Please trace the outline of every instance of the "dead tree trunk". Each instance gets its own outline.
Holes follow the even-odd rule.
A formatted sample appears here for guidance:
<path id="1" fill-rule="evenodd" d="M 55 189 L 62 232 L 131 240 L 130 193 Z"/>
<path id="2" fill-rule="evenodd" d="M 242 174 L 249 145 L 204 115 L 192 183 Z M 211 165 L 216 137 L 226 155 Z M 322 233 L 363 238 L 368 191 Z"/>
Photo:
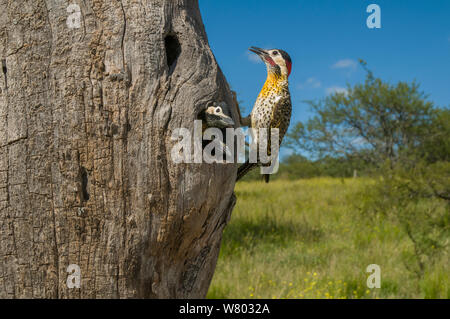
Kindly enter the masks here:
<path id="1" fill-rule="evenodd" d="M 210 102 L 225 101 L 230 105 L 233 118 L 237 118 L 236 109 L 227 84 L 208 45 L 197 2 L 193 0 L 88 0 L 82 1 L 44 0 L 6 0 L 0 2 L 0 57 L 2 61 L 0 86 L 0 298 L 200 298 L 206 295 L 215 268 L 223 229 L 234 205 L 233 191 L 236 169 L 235 164 L 175 164 L 170 157 L 172 130 L 182 127 L 192 130 L 199 112 Z M 80 266 L 81 288 L 67 287 L 68 267 L 71 263 Z"/>

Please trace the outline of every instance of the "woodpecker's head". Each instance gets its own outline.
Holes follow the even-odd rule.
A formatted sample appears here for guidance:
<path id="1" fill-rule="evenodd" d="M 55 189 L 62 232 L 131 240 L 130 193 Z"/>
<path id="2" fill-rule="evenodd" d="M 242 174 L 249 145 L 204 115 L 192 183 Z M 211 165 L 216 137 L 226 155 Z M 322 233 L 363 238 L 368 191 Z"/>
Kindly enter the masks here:
<path id="1" fill-rule="evenodd" d="M 224 128 L 233 127 L 235 123 L 234 123 L 233 119 L 225 114 L 224 114 L 223 110 L 221 106 L 210 106 L 204 111 L 203 115 L 204 119 L 206 122 L 207 127 L 211 127 Z"/>
<path id="2" fill-rule="evenodd" d="M 266 64 L 268 72 L 277 75 L 288 78 L 291 72 L 292 65 L 292 61 L 288 53 L 282 50 L 278 49 L 271 49 L 267 50 L 251 46 L 249 50 L 257 54 L 262 60 Z"/>

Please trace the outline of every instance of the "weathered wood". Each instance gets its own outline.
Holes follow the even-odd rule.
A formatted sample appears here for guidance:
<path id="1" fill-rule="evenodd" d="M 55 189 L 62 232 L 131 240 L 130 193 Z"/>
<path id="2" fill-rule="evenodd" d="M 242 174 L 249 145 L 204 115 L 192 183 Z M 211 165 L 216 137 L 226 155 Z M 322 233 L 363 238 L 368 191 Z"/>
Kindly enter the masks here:
<path id="1" fill-rule="evenodd" d="M 236 109 L 227 84 L 208 45 L 197 2 L 193 0 L 88 0 L 84 1 L 40 0 L 1 0 L 0 5 L 0 58 L 4 61 L 0 81 L 0 298 L 196 298 L 205 296 L 214 271 L 223 231 L 234 205 L 233 191 L 237 164 L 175 164 L 170 160 L 171 132 L 178 127 L 193 129 L 198 113 L 210 102 L 224 101 L 231 105 L 232 118 L 237 119 Z M 72 263 L 81 267 L 81 287 L 69 289 L 66 284 L 67 268 Z M 81 28 L 69 28 L 67 6 L 72 3 L 78 4 L 81 9 Z"/>

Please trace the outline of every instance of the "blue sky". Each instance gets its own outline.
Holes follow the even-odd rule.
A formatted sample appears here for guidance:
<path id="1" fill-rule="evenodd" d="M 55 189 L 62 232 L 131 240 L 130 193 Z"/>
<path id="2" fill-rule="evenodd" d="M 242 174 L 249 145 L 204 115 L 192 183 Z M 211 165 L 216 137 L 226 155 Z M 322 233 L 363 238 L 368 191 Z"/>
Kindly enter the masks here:
<path id="1" fill-rule="evenodd" d="M 308 105 L 301 101 L 322 98 L 329 92 L 345 88 L 347 83 L 354 84 L 364 80 L 365 73 L 357 63 L 359 58 L 364 59 L 376 76 L 393 83 L 400 81 L 412 81 L 416 79 L 432 101 L 441 106 L 450 106 L 450 0 L 421 1 L 409 0 L 370 1 L 358 0 L 316 0 L 312 1 L 262 0 L 199 0 L 203 19 L 211 48 L 232 89 L 236 90 L 247 115 L 250 111 L 266 77 L 265 66 L 258 62 L 247 49 L 251 46 L 283 49 L 289 53 L 293 61 L 293 69 L 290 79 L 290 87 L 293 104 L 293 123 L 306 120 L 311 115 Z M 369 29 L 366 25 L 367 14 L 366 9 L 373 2 L 381 7 L 381 29 Z"/>

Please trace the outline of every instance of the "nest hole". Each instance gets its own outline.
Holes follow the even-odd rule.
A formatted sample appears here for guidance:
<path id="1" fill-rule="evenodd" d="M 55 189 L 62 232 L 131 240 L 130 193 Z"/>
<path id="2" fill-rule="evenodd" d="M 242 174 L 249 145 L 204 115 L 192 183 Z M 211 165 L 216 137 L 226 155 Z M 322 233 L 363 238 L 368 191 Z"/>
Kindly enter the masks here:
<path id="1" fill-rule="evenodd" d="M 90 197 L 90 195 L 88 191 L 88 173 L 86 169 L 87 168 L 82 167 L 80 168 L 81 186 L 81 192 L 82 200 L 84 201 L 88 201 Z"/>
<path id="2" fill-rule="evenodd" d="M 172 34 L 170 34 L 165 37 L 165 45 L 166 57 L 169 70 L 169 74 L 173 73 L 174 70 L 176 66 L 177 60 L 181 52 L 181 46 L 179 41 L 176 35 Z"/>

